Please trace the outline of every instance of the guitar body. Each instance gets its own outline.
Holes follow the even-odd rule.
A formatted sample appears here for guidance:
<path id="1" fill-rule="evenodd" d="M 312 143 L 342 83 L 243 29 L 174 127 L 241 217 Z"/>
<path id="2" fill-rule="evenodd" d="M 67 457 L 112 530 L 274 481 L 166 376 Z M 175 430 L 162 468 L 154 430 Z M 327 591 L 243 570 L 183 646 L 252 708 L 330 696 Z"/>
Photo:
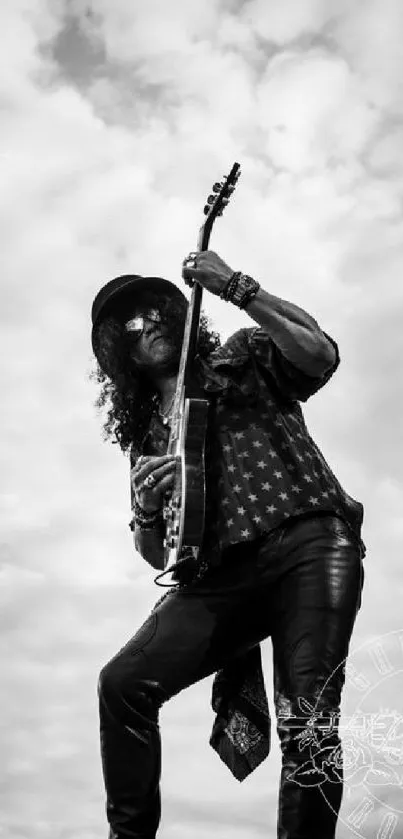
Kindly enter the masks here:
<path id="1" fill-rule="evenodd" d="M 184 401 L 177 433 L 168 446 L 168 453 L 179 458 L 173 490 L 165 509 L 164 516 L 166 523 L 166 534 L 164 542 L 164 566 L 168 571 L 175 563 L 183 561 L 197 563 L 198 556 L 204 532 L 206 486 L 205 481 L 205 444 L 208 418 L 209 400 L 200 398 L 188 398 Z"/>

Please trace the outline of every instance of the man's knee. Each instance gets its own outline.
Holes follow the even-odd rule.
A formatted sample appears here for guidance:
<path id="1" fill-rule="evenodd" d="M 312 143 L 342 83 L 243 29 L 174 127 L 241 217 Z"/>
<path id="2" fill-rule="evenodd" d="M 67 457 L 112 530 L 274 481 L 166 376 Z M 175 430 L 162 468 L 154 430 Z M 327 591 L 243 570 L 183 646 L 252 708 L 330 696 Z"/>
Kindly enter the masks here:
<path id="1" fill-rule="evenodd" d="M 119 656 L 112 659 L 101 669 L 98 680 L 98 695 L 101 703 L 108 707 L 113 712 L 125 715 L 128 710 L 150 720 L 155 720 L 162 704 L 169 698 L 158 680 L 149 678 L 136 664 L 136 658 L 130 659 L 130 668 L 124 657 Z"/>
<path id="2" fill-rule="evenodd" d="M 106 700 L 113 696 L 120 695 L 124 689 L 125 680 L 121 665 L 115 659 L 111 659 L 107 664 L 103 666 L 99 674 L 97 688 L 98 696 Z"/>

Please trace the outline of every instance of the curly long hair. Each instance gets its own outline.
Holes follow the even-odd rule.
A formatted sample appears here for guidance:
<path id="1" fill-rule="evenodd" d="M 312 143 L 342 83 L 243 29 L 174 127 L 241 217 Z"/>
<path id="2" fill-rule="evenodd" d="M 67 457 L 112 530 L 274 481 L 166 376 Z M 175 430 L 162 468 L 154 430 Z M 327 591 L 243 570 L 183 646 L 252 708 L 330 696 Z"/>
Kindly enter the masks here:
<path id="1" fill-rule="evenodd" d="M 126 309 L 124 318 L 119 310 L 101 320 L 94 333 L 94 347 L 97 358 L 96 366 L 90 375 L 91 380 L 100 385 L 100 391 L 95 403 L 97 410 L 106 414 L 103 424 L 103 439 L 119 445 L 124 454 L 130 450 L 136 458 L 140 453 L 141 443 L 149 425 L 158 393 L 152 381 L 138 368 L 130 357 L 131 338 L 124 328 L 124 321 L 131 315 Z M 162 322 L 170 325 L 170 336 L 174 342 L 178 364 L 183 340 L 187 301 L 160 295 L 149 291 L 142 296 L 141 303 L 144 309 L 157 308 L 161 315 Z M 201 311 L 196 358 L 205 359 L 221 345 L 220 335 L 211 329 L 209 318 Z"/>

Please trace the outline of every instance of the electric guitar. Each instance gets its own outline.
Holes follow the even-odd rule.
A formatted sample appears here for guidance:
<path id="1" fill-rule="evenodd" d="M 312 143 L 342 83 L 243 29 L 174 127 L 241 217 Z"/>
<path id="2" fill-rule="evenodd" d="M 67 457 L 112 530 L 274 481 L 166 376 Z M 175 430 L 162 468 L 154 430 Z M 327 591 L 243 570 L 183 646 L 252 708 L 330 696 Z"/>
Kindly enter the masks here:
<path id="1" fill-rule="evenodd" d="M 203 287 L 194 281 L 186 318 L 179 369 L 173 407 L 167 453 L 178 458 L 172 493 L 165 502 L 163 512 L 165 523 L 164 556 L 164 574 L 184 562 L 196 569 L 204 531 L 205 509 L 205 442 L 207 427 L 209 401 L 192 393 L 191 376 L 192 365 L 196 352 Z M 207 250 L 213 225 L 217 217 L 221 216 L 236 186 L 240 173 L 239 163 L 234 163 L 230 173 L 214 185 L 204 208 L 205 219 L 199 231 L 197 251 Z"/>

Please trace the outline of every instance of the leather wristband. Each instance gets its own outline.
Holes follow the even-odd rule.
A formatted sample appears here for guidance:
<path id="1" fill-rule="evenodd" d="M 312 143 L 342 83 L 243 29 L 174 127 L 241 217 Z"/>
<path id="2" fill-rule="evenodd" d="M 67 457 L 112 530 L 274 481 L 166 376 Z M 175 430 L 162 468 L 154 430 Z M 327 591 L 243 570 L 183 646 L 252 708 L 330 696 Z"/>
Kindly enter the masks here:
<path id="1" fill-rule="evenodd" d="M 260 289 L 260 284 L 253 278 L 241 272 L 234 272 L 227 284 L 225 286 L 220 294 L 221 298 L 233 303 L 239 308 L 244 309 L 246 305 L 250 302 Z"/>
<path id="2" fill-rule="evenodd" d="M 239 308 L 244 309 L 248 304 L 256 295 L 260 289 L 260 285 L 257 281 L 252 278 L 246 275 L 242 275 L 246 278 L 251 281 L 251 282 L 244 292 L 241 300 L 239 304 Z"/>

